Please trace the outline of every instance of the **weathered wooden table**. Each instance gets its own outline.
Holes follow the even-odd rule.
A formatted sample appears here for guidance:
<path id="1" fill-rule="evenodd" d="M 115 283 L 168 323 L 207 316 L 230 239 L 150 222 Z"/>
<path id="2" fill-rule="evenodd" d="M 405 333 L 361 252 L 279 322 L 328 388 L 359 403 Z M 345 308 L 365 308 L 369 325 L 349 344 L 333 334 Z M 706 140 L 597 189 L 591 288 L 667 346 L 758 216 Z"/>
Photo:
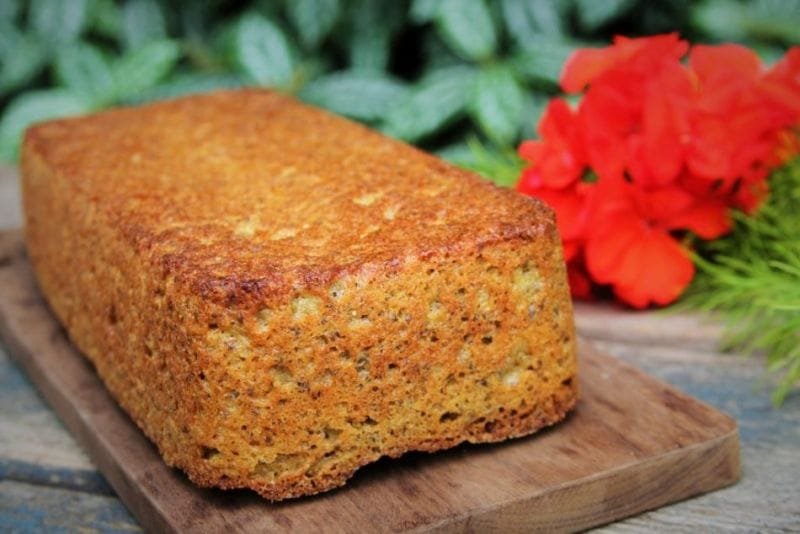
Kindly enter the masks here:
<path id="1" fill-rule="evenodd" d="M 763 360 L 718 353 L 719 327 L 698 316 L 631 312 L 608 305 L 578 305 L 577 320 L 580 333 L 606 352 L 626 360 L 736 417 L 741 431 L 743 474 L 737 485 L 613 524 L 601 529 L 611 532 L 634 531 L 800 531 L 800 394 L 791 395 L 780 410 L 770 405 L 768 384 L 758 388 L 762 376 Z M 0 532 L 79 531 L 130 532 L 140 528 L 85 455 L 0 344 Z M 19 194 L 13 169 L 0 167 L 0 229 L 20 226 Z"/>

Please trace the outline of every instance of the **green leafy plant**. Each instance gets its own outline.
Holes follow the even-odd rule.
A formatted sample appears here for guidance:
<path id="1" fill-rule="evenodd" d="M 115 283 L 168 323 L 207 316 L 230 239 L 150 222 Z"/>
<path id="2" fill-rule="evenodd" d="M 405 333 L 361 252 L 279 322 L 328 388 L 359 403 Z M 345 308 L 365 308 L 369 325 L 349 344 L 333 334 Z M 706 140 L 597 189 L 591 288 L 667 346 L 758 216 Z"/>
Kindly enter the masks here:
<path id="1" fill-rule="evenodd" d="M 0 5 L 0 159 L 14 161 L 23 129 L 38 120 L 217 89 L 251 85 L 273 87 L 446 155 L 465 154 L 466 139 L 507 152 L 523 137 L 531 137 L 544 102 L 557 91 L 557 78 L 564 61 L 577 44 L 607 41 L 613 33 L 636 35 L 661 31 L 677 31 L 694 40 L 731 38 L 758 42 L 766 55 L 799 38 L 793 25 L 798 5 L 791 0 L 708 0 L 704 2 L 629 0 L 362 0 L 278 0 L 179 2 L 164 0 L 1 0 Z"/>
<path id="2" fill-rule="evenodd" d="M 715 312 L 726 322 L 727 327 L 723 347 L 750 353 L 762 351 L 768 359 L 768 372 L 781 376 L 773 395 L 775 405 L 781 404 L 794 385 L 800 383 L 800 220 L 797 216 L 797 209 L 800 204 L 800 157 L 787 166 L 775 172 L 770 179 L 771 195 L 754 218 L 738 214 L 734 230 L 728 237 L 707 243 L 695 256 L 698 274 L 684 302 L 684 306 Z"/>
<path id="3" fill-rule="evenodd" d="M 520 174 L 524 167 L 523 160 L 517 155 L 516 151 L 510 148 L 503 148 L 483 143 L 476 137 L 472 137 L 462 144 L 452 145 L 439 151 L 439 155 L 463 167 L 470 169 L 500 186 L 511 187 L 519 180 Z"/>

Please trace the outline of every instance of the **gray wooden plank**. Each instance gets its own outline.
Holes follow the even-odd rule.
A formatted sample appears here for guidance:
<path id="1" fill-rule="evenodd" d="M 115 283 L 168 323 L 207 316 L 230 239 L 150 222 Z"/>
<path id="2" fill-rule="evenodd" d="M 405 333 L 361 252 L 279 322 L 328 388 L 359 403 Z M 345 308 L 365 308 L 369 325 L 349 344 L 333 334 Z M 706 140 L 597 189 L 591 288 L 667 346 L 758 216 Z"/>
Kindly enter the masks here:
<path id="1" fill-rule="evenodd" d="M 102 474 L 95 470 L 80 470 L 2 459 L 0 457 L 0 480 L 15 480 L 35 484 L 65 488 L 98 494 L 113 495 L 113 491 L 106 481 Z"/>
<path id="2" fill-rule="evenodd" d="M 7 357 L 4 347 L 0 344 L 0 479 L 23 481 L 32 483 L 76 489 L 93 493 L 112 494 L 111 488 L 92 463 L 24 375 Z"/>
<path id="3" fill-rule="evenodd" d="M 0 229 L 6 229 L 19 227 L 22 223 L 22 216 L 19 185 L 15 168 L 5 165 L 0 164 Z"/>
<path id="4" fill-rule="evenodd" d="M 751 445 L 743 448 L 743 477 L 737 485 L 693 499 L 646 513 L 603 528 L 601 532 L 614 533 L 637 532 L 755 532 L 800 531 L 800 493 L 797 482 L 799 446 L 773 446 L 763 447 Z"/>
<path id="5" fill-rule="evenodd" d="M 4 346 L 0 342 L 0 478 L 20 480 L 82 489 L 93 492 L 108 493 L 110 488 L 86 455 L 32 386 L 25 375 L 9 360 Z M 19 185 L 15 167 L 0 165 L 0 229 L 19 227 L 22 222 Z"/>
<path id="6" fill-rule="evenodd" d="M 719 341 L 722 329 L 720 323 L 714 321 L 706 314 L 690 312 L 677 312 L 670 309 L 643 311 L 629 309 L 612 302 L 576 302 L 575 307 L 576 325 L 580 334 L 589 339 L 625 342 L 640 345 L 655 345 L 685 348 L 699 348 L 713 351 Z"/>
<path id="7" fill-rule="evenodd" d="M 0 461 L 17 462 L 68 470 L 85 471 L 94 471 L 95 469 L 85 452 L 80 448 L 55 415 L 45 403 L 19 368 L 9 360 L 4 347 L 0 343 Z"/>
<path id="8" fill-rule="evenodd" d="M 45 487 L 8 480 L 0 480 L 0 532 L 31 533 L 89 532 L 130 533 L 141 532 L 140 528 L 121 503 L 115 497 L 95 495 L 57 488 Z"/>
<path id="9" fill-rule="evenodd" d="M 650 531 L 669 532 L 725 531 L 736 532 L 775 531 L 781 530 L 800 531 L 800 480 L 797 475 L 800 469 L 800 394 L 791 395 L 782 408 L 776 409 L 771 404 L 769 387 L 775 382 L 766 381 L 762 387 L 756 387 L 763 378 L 764 360 L 711 351 L 659 346 L 653 346 L 643 355 L 640 346 L 616 341 L 597 341 L 597 345 L 603 350 L 639 366 L 702 400 L 726 411 L 738 421 L 742 443 L 742 477 L 736 485 L 690 500 L 649 512 L 604 528 L 601 532 L 620 533 Z"/>
<path id="10" fill-rule="evenodd" d="M 682 390 L 727 412 L 737 420 L 744 446 L 762 446 L 766 444 L 800 450 L 800 392 L 796 391 L 788 396 L 782 408 L 776 408 L 771 404 L 770 393 L 775 380 L 765 379 L 763 358 L 745 358 L 737 355 L 654 346 L 649 349 L 644 358 L 639 347 L 624 343 L 595 341 L 596 345 L 603 350 L 633 364 L 670 383 L 678 385 Z M 796 490 L 800 490 L 800 478 L 796 483 Z M 798 455 L 798 468 L 800 468 L 800 455 Z"/>

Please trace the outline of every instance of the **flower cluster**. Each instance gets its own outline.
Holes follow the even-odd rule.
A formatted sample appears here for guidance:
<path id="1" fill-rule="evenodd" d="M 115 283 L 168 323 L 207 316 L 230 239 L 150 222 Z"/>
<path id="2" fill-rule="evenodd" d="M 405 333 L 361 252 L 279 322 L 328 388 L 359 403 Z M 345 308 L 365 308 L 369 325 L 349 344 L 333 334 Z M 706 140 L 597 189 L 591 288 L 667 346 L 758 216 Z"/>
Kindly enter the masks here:
<path id="1" fill-rule="evenodd" d="M 540 139 L 522 142 L 518 152 L 527 163 L 516 189 L 545 201 L 555 209 L 574 296 L 589 297 L 597 285 L 609 285 L 618 299 L 636 308 L 670 303 L 682 293 L 695 273 L 686 244 L 690 235 L 713 240 L 731 228 L 729 210 L 733 208 L 753 213 L 768 193 L 768 172 L 798 150 L 795 127 L 800 121 L 800 46 L 791 50 L 773 67 L 766 69 L 756 54 L 740 45 L 690 46 L 674 33 L 636 39 L 617 37 L 609 48 L 577 50 L 566 63 L 560 81 L 563 91 L 582 95 L 575 109 L 563 98 L 549 102 L 538 128 Z"/>

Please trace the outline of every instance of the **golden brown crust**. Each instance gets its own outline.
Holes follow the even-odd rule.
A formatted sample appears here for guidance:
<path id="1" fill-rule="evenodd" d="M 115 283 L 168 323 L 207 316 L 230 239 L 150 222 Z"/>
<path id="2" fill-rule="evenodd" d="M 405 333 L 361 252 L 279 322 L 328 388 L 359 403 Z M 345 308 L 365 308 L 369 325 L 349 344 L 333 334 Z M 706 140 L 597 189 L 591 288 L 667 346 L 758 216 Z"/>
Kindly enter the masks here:
<path id="1" fill-rule="evenodd" d="M 360 126 L 271 92 L 247 90 L 204 95 L 39 125 L 28 132 L 23 149 L 23 187 L 28 248 L 42 289 L 76 345 L 93 361 L 112 394 L 153 441 L 169 464 L 182 467 L 197 484 L 227 488 L 250 487 L 272 500 L 320 492 L 342 484 L 359 467 L 384 455 L 397 456 L 408 450 L 438 450 L 464 441 L 485 442 L 526 434 L 562 419 L 577 397 L 574 329 L 560 246 L 551 213 L 542 204 L 487 184 L 473 175 Z"/>
<path id="2" fill-rule="evenodd" d="M 291 292 L 291 286 L 330 282 L 341 271 L 358 267 L 366 261 L 391 267 L 408 254 L 428 255 L 478 239 L 486 242 L 542 233 L 551 217 L 548 209 L 537 201 L 494 186 L 457 167 L 356 124 L 300 104 L 278 93 L 245 90 L 198 96 L 137 108 L 114 109 L 85 118 L 54 121 L 31 129 L 26 136 L 26 148 L 49 162 L 57 162 L 60 175 L 75 187 L 104 199 L 101 207 L 129 241 L 163 261 L 163 267 L 208 296 L 235 300 L 278 292 Z"/>

